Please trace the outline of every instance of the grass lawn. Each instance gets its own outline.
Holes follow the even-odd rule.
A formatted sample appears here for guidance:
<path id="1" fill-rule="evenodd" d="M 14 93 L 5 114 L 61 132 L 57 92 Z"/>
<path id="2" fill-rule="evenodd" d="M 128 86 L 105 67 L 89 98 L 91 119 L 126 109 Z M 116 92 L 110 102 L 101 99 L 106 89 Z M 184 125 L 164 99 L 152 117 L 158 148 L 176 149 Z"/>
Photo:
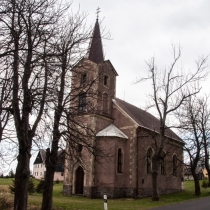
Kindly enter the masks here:
<path id="1" fill-rule="evenodd" d="M 167 195 L 162 195 L 159 202 L 151 202 L 151 198 L 135 199 L 128 198 L 120 199 L 108 199 L 108 210 L 143 210 L 150 209 L 157 206 L 161 206 L 197 198 L 194 194 L 194 186 L 193 181 L 185 181 L 185 191 L 178 193 Z M 54 184 L 53 203 L 54 209 L 79 210 L 103 210 L 103 199 L 91 199 L 83 197 L 77 196 L 68 197 L 62 195 L 62 183 L 57 183 L 59 184 Z M 8 191 L 8 185 L 12 184 L 12 179 L 7 178 L 0 178 L 0 197 L 4 197 L 8 199 L 13 199 L 13 195 Z M 34 207 L 29 209 L 39 209 L 41 202 L 42 197 L 41 194 L 34 193 L 33 195 L 29 195 L 29 204 Z M 200 197 L 210 196 L 210 188 L 205 189 L 201 188 L 201 192 L 202 192 Z M 39 180 L 35 180 L 35 184 L 37 184 Z"/>

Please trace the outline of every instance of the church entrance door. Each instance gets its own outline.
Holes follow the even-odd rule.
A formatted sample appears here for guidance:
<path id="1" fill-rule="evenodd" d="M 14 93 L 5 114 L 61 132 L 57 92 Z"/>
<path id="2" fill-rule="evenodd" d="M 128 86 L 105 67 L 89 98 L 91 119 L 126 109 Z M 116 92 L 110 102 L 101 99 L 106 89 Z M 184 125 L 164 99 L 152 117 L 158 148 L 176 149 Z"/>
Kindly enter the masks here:
<path id="1" fill-rule="evenodd" d="M 83 194 L 84 180 L 84 171 L 82 167 L 80 166 L 79 166 L 76 171 L 76 175 L 75 190 L 75 194 Z"/>

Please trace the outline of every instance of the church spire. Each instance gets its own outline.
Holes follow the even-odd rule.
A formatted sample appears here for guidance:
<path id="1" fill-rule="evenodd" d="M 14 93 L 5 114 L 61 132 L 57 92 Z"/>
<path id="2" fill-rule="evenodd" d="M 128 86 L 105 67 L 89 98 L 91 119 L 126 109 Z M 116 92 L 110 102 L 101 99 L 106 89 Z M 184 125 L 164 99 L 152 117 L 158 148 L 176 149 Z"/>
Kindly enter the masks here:
<path id="1" fill-rule="evenodd" d="M 99 23 L 98 24 L 98 19 L 99 7 L 97 10 L 97 17 L 93 32 L 92 38 L 91 38 L 89 51 L 88 55 L 88 59 L 96 63 L 99 63 L 104 61 L 103 50 L 101 37 Z"/>

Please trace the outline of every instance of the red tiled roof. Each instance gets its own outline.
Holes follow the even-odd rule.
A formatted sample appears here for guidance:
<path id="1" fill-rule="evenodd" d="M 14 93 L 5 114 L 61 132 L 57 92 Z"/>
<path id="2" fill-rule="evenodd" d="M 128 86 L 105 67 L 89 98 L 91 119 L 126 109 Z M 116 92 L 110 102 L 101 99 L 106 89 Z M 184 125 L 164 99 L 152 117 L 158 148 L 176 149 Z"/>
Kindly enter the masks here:
<path id="1" fill-rule="evenodd" d="M 151 114 L 146 111 L 139 108 L 120 99 L 116 98 L 115 99 L 115 104 L 120 108 L 131 118 L 135 121 L 138 126 L 143 127 L 145 128 L 159 133 L 160 129 L 160 121 L 155 117 Z M 166 136 L 177 140 L 182 141 L 171 129 L 167 129 L 166 134 Z"/>

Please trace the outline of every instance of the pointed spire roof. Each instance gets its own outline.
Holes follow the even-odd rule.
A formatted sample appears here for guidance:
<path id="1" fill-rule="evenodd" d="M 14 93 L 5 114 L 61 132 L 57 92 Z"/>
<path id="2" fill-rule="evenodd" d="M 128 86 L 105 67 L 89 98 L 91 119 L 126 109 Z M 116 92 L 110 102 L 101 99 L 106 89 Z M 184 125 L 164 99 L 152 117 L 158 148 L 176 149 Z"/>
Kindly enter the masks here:
<path id="1" fill-rule="evenodd" d="M 88 56 L 88 59 L 96 63 L 99 63 L 104 61 L 103 50 L 101 37 L 99 24 L 98 21 L 98 17 L 97 17 L 93 32 L 93 35 L 91 39 L 90 44 Z"/>

